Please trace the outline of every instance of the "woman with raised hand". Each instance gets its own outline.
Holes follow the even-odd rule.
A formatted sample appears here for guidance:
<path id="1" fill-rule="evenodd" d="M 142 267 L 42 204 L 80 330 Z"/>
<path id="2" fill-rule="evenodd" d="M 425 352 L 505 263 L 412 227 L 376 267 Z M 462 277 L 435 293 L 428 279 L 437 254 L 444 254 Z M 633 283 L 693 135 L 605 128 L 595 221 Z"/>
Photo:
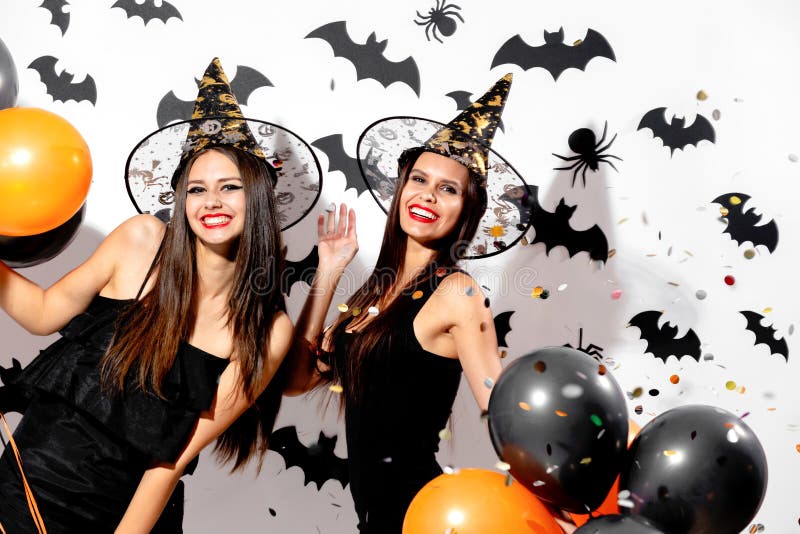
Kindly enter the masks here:
<path id="1" fill-rule="evenodd" d="M 283 388 L 280 370 L 294 333 L 278 283 L 282 254 L 281 231 L 301 219 L 313 205 L 320 189 L 320 169 L 309 147 L 292 133 L 270 123 L 244 118 L 217 59 L 205 71 L 192 119 L 160 129 L 141 142 L 129 157 L 127 172 L 128 188 L 138 211 L 160 215 L 138 215 L 126 221 L 106 237 L 90 258 L 46 290 L 0 263 L 0 307 L 33 334 L 44 335 L 60 331 L 63 337 L 46 349 L 24 369 L 12 385 L 27 395 L 28 405 L 14 435 L 21 463 L 9 444 L 0 459 L 0 522 L 9 534 L 20 532 L 181 532 L 183 498 L 177 489 L 181 475 L 193 470 L 198 453 L 216 439 L 215 451 L 236 469 L 265 453 Z"/>

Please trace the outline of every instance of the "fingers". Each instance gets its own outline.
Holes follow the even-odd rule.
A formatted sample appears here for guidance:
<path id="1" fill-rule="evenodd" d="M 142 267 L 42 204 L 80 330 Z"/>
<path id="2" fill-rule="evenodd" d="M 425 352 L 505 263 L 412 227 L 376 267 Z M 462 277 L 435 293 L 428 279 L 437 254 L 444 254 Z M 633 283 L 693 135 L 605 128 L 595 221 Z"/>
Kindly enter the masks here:
<path id="1" fill-rule="evenodd" d="M 347 217 L 347 208 L 346 204 L 342 203 L 339 210 L 339 216 L 338 225 L 336 233 L 338 237 L 345 235 L 348 221 Z"/>
<path id="2" fill-rule="evenodd" d="M 322 213 L 318 215 L 317 226 L 318 237 L 321 237 L 325 235 L 325 215 L 326 214 Z"/>
<path id="3" fill-rule="evenodd" d="M 326 234 L 333 234 L 335 230 L 336 209 L 328 210 L 327 217 Z"/>
<path id="4" fill-rule="evenodd" d="M 347 221 L 348 229 L 347 233 L 347 237 L 354 239 L 356 238 L 356 217 L 355 210 L 350 209 L 348 214 Z"/>

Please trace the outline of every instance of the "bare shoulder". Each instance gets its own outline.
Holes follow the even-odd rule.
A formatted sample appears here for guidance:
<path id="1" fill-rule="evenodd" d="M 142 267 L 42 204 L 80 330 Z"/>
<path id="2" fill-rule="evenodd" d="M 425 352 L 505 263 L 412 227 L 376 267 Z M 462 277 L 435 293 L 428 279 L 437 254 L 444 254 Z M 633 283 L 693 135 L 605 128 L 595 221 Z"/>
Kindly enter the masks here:
<path id="1" fill-rule="evenodd" d="M 434 294 L 439 306 L 443 307 L 456 323 L 459 318 L 490 314 L 488 303 L 479 284 L 469 275 L 461 271 L 450 274 L 442 280 Z"/>
<path id="2" fill-rule="evenodd" d="M 119 225 L 112 233 L 121 244 L 138 248 L 148 248 L 157 247 L 161 240 L 165 232 L 166 226 L 163 222 L 154 216 L 147 214 L 139 214 L 128 219 Z"/>

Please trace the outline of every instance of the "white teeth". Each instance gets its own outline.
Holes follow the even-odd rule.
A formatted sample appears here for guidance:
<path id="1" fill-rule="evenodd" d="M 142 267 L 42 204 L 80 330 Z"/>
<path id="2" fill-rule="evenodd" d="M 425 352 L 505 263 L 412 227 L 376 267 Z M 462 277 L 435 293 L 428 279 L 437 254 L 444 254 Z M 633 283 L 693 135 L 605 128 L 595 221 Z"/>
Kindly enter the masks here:
<path id="1" fill-rule="evenodd" d="M 227 216 L 217 216 L 215 217 L 205 217 L 203 220 L 204 224 L 208 226 L 217 225 L 227 223 L 231 218 Z"/>
<path id="2" fill-rule="evenodd" d="M 413 207 L 409 210 L 414 214 L 421 217 L 432 220 L 436 220 L 438 217 L 426 210 L 421 209 L 416 207 Z"/>

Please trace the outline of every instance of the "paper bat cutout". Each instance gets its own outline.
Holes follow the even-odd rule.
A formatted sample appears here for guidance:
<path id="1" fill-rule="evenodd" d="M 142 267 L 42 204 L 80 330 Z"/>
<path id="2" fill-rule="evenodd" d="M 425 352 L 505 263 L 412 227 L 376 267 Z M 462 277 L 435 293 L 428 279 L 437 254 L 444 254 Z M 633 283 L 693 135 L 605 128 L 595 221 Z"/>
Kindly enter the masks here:
<path id="1" fill-rule="evenodd" d="M 494 317 L 494 322 L 497 339 L 497 343 L 499 347 L 508 347 L 506 339 L 507 335 L 511 330 L 510 320 L 515 311 L 507 311 L 500 313 Z"/>
<path id="2" fill-rule="evenodd" d="M 7 368 L 0 366 L 0 382 L 2 382 L 2 386 L 0 386 L 0 412 L 6 413 L 13 412 L 23 414 L 27 408 L 29 401 L 28 397 L 23 393 L 21 389 L 11 383 L 19 376 L 22 370 L 20 362 L 16 358 L 12 358 L 12 363 L 11 367 Z"/>
<path id="3" fill-rule="evenodd" d="M 337 434 L 327 438 L 321 431 L 317 443 L 306 448 L 298 439 L 296 426 L 281 427 L 272 433 L 269 443 L 269 448 L 282 456 L 286 465 L 286 469 L 297 466 L 303 470 L 305 476 L 304 483 L 314 482 L 319 490 L 326 480 L 338 480 L 344 489 L 349 482 L 349 476 L 346 459 L 340 458 L 333 453 L 338 438 Z"/>
<path id="4" fill-rule="evenodd" d="M 69 26 L 70 20 L 70 16 L 69 12 L 64 12 L 63 8 L 70 4 L 65 0 L 44 0 L 39 7 L 48 10 L 51 15 L 51 24 L 55 25 L 61 30 L 62 36 L 64 35 Z"/>
<path id="5" fill-rule="evenodd" d="M 403 82 L 412 88 L 419 97 L 420 93 L 420 83 L 418 66 L 411 56 L 399 62 L 393 62 L 383 56 L 387 41 L 377 41 L 375 33 L 370 34 L 365 44 L 354 43 L 347 32 L 345 21 L 338 21 L 321 26 L 310 33 L 304 38 L 318 38 L 327 42 L 333 50 L 335 57 L 342 57 L 350 61 L 355 67 L 358 80 L 370 78 L 377 81 L 386 87 L 395 82 Z"/>
<path id="6" fill-rule="evenodd" d="M 661 327 L 657 326 L 663 312 L 653 311 L 645 311 L 637 314 L 630 320 L 628 325 L 640 329 L 640 338 L 647 342 L 645 353 L 650 353 L 666 362 L 670 355 L 674 355 L 679 359 L 687 354 L 699 362 L 701 355 L 700 341 L 697 334 L 690 328 L 682 338 L 676 338 L 679 329 L 667 322 Z"/>
<path id="7" fill-rule="evenodd" d="M 776 339 L 774 334 L 778 331 L 771 325 L 765 326 L 761 323 L 765 316 L 752 311 L 744 310 L 739 312 L 746 318 L 747 324 L 746 329 L 755 335 L 755 345 L 765 344 L 770 350 L 770 354 L 780 354 L 788 361 L 788 346 L 785 338 Z"/>
<path id="8" fill-rule="evenodd" d="M 469 107 L 472 103 L 472 93 L 466 91 L 460 90 L 456 90 L 458 91 L 453 91 L 444 95 L 453 99 L 456 104 L 458 110 L 461 111 Z M 504 132 L 504 124 L 501 118 L 497 126 Z"/>
<path id="9" fill-rule="evenodd" d="M 236 70 L 236 74 L 230 81 L 231 88 L 239 104 L 247 105 L 248 99 L 255 90 L 264 87 L 273 87 L 272 82 L 258 70 L 244 65 L 239 65 Z M 173 121 L 189 120 L 194 109 L 195 100 L 187 101 L 178 98 L 172 90 L 159 101 L 157 112 L 157 124 L 161 128 Z M 195 83 L 199 86 L 200 80 L 195 79 Z"/>
<path id="10" fill-rule="evenodd" d="M 715 143 L 715 132 L 710 122 L 704 117 L 698 113 L 694 122 L 688 127 L 684 127 L 685 118 L 678 118 L 674 115 L 668 124 L 665 119 L 665 106 L 648 111 L 642 118 L 636 130 L 648 128 L 652 130 L 654 137 L 661 139 L 664 145 L 670 148 L 670 158 L 676 150 L 681 150 L 689 145 L 697 146 L 700 141 L 706 140 Z"/>
<path id="11" fill-rule="evenodd" d="M 747 211 L 743 210 L 745 204 L 751 197 L 742 193 L 728 193 L 716 197 L 712 202 L 721 205 L 729 211 L 724 217 L 727 223 L 723 233 L 727 233 L 740 245 L 749 242 L 755 247 L 763 244 L 770 252 L 774 252 L 778 242 L 778 229 L 775 221 L 771 220 L 765 224 L 759 225 L 763 215 L 755 214 L 755 208 L 750 207 Z"/>
<path id="12" fill-rule="evenodd" d="M 345 151 L 341 134 L 334 134 L 313 141 L 311 145 L 323 151 L 327 156 L 329 161 L 328 166 L 328 172 L 340 170 L 345 176 L 346 180 L 346 188 L 355 188 L 358 196 L 367 189 L 366 184 L 361 176 L 358 165 L 357 160 L 349 156 Z"/>
<path id="13" fill-rule="evenodd" d="M 315 245 L 306 257 L 297 262 L 286 260 L 286 265 L 281 276 L 281 291 L 289 297 L 291 288 L 295 282 L 302 281 L 310 286 L 313 280 L 319 260 L 317 245 Z"/>
<path id="14" fill-rule="evenodd" d="M 583 71 L 592 59 L 599 57 L 604 57 L 616 61 L 615 55 L 610 45 L 603 35 L 592 29 L 588 29 L 585 38 L 581 41 L 571 46 L 564 44 L 564 32 L 563 27 L 557 32 L 544 31 L 545 44 L 537 46 L 532 46 L 528 44 L 517 34 L 504 43 L 496 53 L 491 64 L 491 68 L 504 64 L 515 64 L 526 70 L 537 67 L 546 69 L 552 76 L 555 81 L 566 70 L 572 67 Z"/>
<path id="15" fill-rule="evenodd" d="M 92 105 L 96 105 L 97 93 L 94 79 L 88 75 L 82 82 L 72 83 L 74 75 L 65 70 L 60 74 L 56 74 L 55 67 L 58 59 L 53 56 L 41 56 L 33 61 L 28 67 L 38 72 L 41 80 L 46 87 L 47 93 L 53 97 L 54 101 L 66 102 L 73 99 L 77 102 L 89 101 Z"/>
<path id="16" fill-rule="evenodd" d="M 137 3 L 136 0 L 117 0 L 111 7 L 111 9 L 120 8 L 124 10 L 128 19 L 136 17 L 141 17 L 145 25 L 155 19 L 160 20 L 165 23 L 171 18 L 175 17 L 182 21 L 182 17 L 177 8 L 165 0 L 161 0 L 161 6 L 157 7 L 154 0 L 144 0 L 143 3 Z"/>

